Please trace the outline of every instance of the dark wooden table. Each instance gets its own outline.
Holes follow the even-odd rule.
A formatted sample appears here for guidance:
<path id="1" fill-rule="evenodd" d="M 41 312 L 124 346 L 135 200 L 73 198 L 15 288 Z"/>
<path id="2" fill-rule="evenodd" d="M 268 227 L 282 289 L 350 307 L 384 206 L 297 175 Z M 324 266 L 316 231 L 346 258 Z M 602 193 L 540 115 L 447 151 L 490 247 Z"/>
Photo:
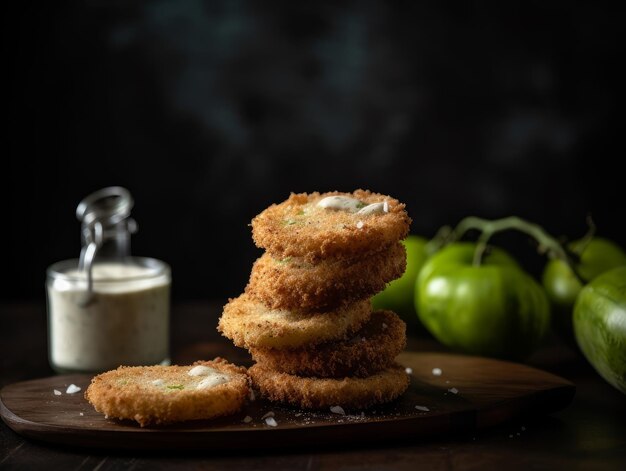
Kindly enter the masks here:
<path id="1" fill-rule="evenodd" d="M 314 443 L 302 448 L 249 453 L 244 449 L 232 453 L 134 453 L 108 452 L 56 447 L 23 439 L 2 423 L 0 427 L 0 469 L 51 470 L 175 469 L 180 468 L 207 469 L 307 469 L 455 469 L 551 469 L 626 469 L 626 397 L 605 383 L 585 362 L 580 356 L 564 345 L 554 341 L 530 359 L 529 363 L 562 376 L 576 383 L 578 389 L 573 403 L 566 409 L 551 416 L 527 418 L 479 433 L 465 436 L 437 437 L 421 442 L 383 443 L 376 447 L 344 447 L 339 443 L 333 448 L 321 449 Z M 0 305 L 0 387 L 17 381 L 53 375 L 47 363 L 47 348 L 45 306 L 37 304 Z M 247 354 L 219 337 L 215 330 L 222 303 L 207 302 L 174 306 L 172 320 L 172 349 L 174 361 L 183 364 L 193 360 L 221 355 L 233 361 L 246 361 Z M 443 350 L 430 339 L 414 335 L 409 338 L 409 348 L 416 350 Z"/>

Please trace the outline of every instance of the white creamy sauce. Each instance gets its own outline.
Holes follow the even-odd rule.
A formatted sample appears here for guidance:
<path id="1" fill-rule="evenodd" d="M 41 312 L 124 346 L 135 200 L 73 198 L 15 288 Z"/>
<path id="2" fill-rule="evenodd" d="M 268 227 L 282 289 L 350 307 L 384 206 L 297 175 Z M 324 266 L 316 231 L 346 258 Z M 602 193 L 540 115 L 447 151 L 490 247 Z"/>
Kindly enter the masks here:
<path id="1" fill-rule="evenodd" d="M 217 373 L 211 373 L 205 376 L 197 385 L 196 389 L 205 389 L 217 386 L 229 382 L 229 376 L 221 373 L 215 372 Z"/>
<path id="2" fill-rule="evenodd" d="M 384 202 L 373 203 L 364 207 L 359 210 L 356 214 L 361 215 L 382 214 L 388 212 L 388 205 L 386 201 Z"/>
<path id="3" fill-rule="evenodd" d="M 51 362 L 60 371 L 82 371 L 91 372 L 108 370 L 121 365 L 149 365 L 158 364 L 169 357 L 169 273 L 153 277 L 154 270 L 142 266 L 117 263 L 94 264 L 92 272 L 94 282 L 92 297 L 88 304 L 83 303 L 86 293 L 86 278 L 84 273 L 74 270 L 64 272 L 64 276 L 57 277 L 48 282 L 50 345 Z"/>
<path id="4" fill-rule="evenodd" d="M 389 207 L 387 201 L 374 203 L 368 205 L 357 199 L 344 196 L 331 196 L 321 199 L 317 204 L 317 206 L 322 208 L 340 210 L 361 215 L 383 214 L 389 212 Z"/>
<path id="5" fill-rule="evenodd" d="M 188 373 L 189 376 L 206 376 L 212 374 L 217 374 L 220 372 L 219 371 L 213 368 L 202 365 L 197 365 L 192 368 Z"/>
<path id="6" fill-rule="evenodd" d="M 353 213 L 359 210 L 358 209 L 363 207 L 363 203 L 359 200 L 354 198 L 343 196 L 328 196 L 319 201 L 316 205 L 322 208 L 331 209 L 342 210 Z"/>
<path id="7" fill-rule="evenodd" d="M 102 263 L 98 264 L 95 264 L 92 269 L 92 276 L 94 281 L 112 280 L 113 281 L 123 278 L 141 277 L 149 274 L 151 270 L 137 265 L 129 265 L 118 263 Z M 64 274 L 70 277 L 85 278 L 85 272 L 81 271 L 77 269 L 67 270 Z"/>

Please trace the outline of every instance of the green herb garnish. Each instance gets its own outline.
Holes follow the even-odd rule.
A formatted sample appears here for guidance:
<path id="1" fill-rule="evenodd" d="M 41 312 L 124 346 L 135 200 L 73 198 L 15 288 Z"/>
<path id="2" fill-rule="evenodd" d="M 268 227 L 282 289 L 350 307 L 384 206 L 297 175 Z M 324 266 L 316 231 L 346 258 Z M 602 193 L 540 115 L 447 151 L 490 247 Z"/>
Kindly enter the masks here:
<path id="1" fill-rule="evenodd" d="M 173 385 L 168 385 L 167 388 L 169 389 L 173 389 L 180 390 L 184 389 L 184 385 L 180 384 L 175 384 Z"/>

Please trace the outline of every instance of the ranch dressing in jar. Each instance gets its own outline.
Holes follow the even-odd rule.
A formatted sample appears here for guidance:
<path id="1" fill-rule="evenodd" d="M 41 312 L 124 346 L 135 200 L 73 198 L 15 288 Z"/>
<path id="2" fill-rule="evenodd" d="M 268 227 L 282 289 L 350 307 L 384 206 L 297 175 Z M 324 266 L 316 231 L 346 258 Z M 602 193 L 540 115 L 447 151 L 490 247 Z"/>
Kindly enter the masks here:
<path id="1" fill-rule="evenodd" d="M 129 217 L 133 202 L 129 192 L 121 187 L 108 187 L 83 199 L 77 210 L 77 216 L 82 222 L 82 238 L 83 246 L 80 259 L 61 261 L 48 268 L 47 275 L 49 350 L 50 365 L 58 372 L 99 372 L 115 368 L 121 365 L 151 365 L 169 362 L 169 298 L 171 279 L 169 265 L 156 259 L 130 256 L 130 235 L 136 231 L 136 223 Z"/>

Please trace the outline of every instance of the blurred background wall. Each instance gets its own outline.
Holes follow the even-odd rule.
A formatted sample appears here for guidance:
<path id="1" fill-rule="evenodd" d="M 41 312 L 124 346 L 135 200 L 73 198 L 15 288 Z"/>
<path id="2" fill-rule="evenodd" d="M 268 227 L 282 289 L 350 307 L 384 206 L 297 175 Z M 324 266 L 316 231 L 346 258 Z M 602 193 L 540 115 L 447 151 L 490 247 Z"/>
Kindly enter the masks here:
<path id="1" fill-rule="evenodd" d="M 81 245 L 74 209 L 83 196 L 109 184 L 129 187 L 136 200 L 134 215 L 141 229 L 133 240 L 133 253 L 161 258 L 173 266 L 175 300 L 236 296 L 242 289 L 259 250 L 252 244 L 248 223 L 263 207 L 286 198 L 290 192 L 368 189 L 392 195 L 405 202 L 414 221 L 411 232 L 431 236 L 442 224 L 453 224 L 466 215 L 497 217 L 514 214 L 536 221 L 556 235 L 583 236 L 587 212 L 592 212 L 600 233 L 626 246 L 623 174 L 615 170 L 615 159 L 623 160 L 622 111 L 617 96 L 624 83 L 618 72 L 624 57 L 618 36 L 624 20 L 607 2 L 402 2 L 368 1 L 338 2 L 249 1 L 90 1 L 76 2 L 12 2 L 3 15 L 4 102 L 3 151 L 4 232 L 10 281 L 1 291 L 3 300 L 44 300 L 45 267 L 56 261 L 77 256 Z M 536 273 L 542 262 L 525 240 L 511 238 L 511 249 Z"/>

